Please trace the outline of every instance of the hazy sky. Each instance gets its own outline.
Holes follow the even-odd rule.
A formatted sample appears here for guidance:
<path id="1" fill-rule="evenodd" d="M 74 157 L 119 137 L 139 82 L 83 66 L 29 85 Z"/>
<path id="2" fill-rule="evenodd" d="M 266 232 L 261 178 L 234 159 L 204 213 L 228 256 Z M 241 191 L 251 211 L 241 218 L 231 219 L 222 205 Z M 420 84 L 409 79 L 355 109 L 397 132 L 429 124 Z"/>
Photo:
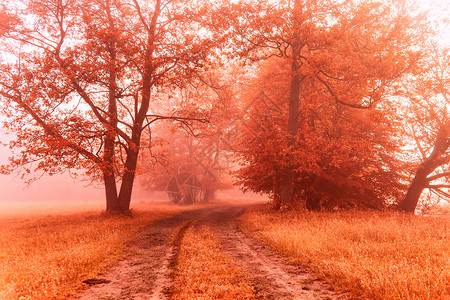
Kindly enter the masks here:
<path id="1" fill-rule="evenodd" d="M 430 16 L 434 19 L 438 20 L 442 20 L 444 18 L 449 18 L 450 12 L 450 0 L 415 0 L 420 5 L 422 9 L 430 11 Z M 448 23 L 444 25 L 444 22 L 439 22 L 441 30 L 441 43 L 450 46 L 450 28 Z"/>

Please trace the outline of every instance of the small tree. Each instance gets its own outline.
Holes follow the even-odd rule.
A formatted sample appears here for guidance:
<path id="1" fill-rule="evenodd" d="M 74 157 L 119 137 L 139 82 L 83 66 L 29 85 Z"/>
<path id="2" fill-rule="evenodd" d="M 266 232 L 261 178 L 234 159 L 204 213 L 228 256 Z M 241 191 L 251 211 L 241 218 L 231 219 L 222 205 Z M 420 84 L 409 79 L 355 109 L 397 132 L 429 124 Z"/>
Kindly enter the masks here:
<path id="1" fill-rule="evenodd" d="M 8 172 L 20 166 L 25 166 L 25 172 L 42 171 L 52 174 L 71 169 L 85 170 L 88 177 L 104 181 L 107 210 L 124 212 L 129 209 L 136 168 L 141 145 L 141 134 L 156 120 L 162 118 L 178 119 L 175 115 L 159 116 L 152 107 L 152 101 L 162 92 L 167 95 L 173 87 L 181 88 L 212 59 L 221 42 L 218 18 L 213 18 L 215 7 L 207 1 L 161 0 L 146 1 L 136 0 L 33 0 L 20 2 L 6 0 L 1 7 L 0 18 L 0 45 L 4 50 L 0 66 L 0 97 L 5 128 L 17 134 L 17 140 L 9 145 L 19 150 L 19 155 L 11 159 Z"/>
<path id="2" fill-rule="evenodd" d="M 201 134 L 197 135 L 179 130 L 174 130 L 177 124 L 159 123 L 163 126 L 156 126 L 152 132 L 152 140 L 153 144 L 151 153 L 144 150 L 140 166 L 140 173 L 141 183 L 146 189 L 161 191 L 167 191 L 169 182 L 178 176 L 185 176 L 182 174 L 188 174 L 197 180 L 202 189 L 202 201 L 208 202 L 214 199 L 216 191 L 230 186 L 230 181 L 227 177 L 225 165 L 223 149 L 221 147 L 220 138 Z"/>
<path id="3" fill-rule="evenodd" d="M 229 175 L 228 143 L 225 134 L 230 124 L 229 86 L 227 82 L 228 74 L 224 71 L 213 70 L 207 73 L 194 84 L 177 97 L 166 101 L 165 105 L 179 107 L 182 114 L 188 115 L 194 104 L 182 105 L 187 101 L 194 101 L 197 113 L 201 112 L 207 122 L 192 122 L 168 120 L 157 124 L 152 128 L 151 135 L 143 143 L 148 143 L 150 151 L 143 151 L 140 166 L 141 182 L 143 186 L 151 190 L 166 191 L 169 182 L 179 175 L 188 174 L 195 177 L 202 185 L 202 201 L 214 200 L 216 190 L 228 188 L 232 185 Z M 188 111 L 182 110 L 183 105 Z"/>

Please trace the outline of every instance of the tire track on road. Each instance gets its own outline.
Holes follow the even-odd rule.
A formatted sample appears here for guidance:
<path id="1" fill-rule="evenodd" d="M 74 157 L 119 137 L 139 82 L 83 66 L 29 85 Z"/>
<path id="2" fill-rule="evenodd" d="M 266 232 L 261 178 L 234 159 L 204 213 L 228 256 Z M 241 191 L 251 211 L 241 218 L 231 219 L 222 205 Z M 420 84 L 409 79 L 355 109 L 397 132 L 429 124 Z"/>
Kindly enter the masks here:
<path id="1" fill-rule="evenodd" d="M 237 266 L 247 273 L 250 282 L 255 290 L 258 298 L 266 299 L 348 299 L 345 295 L 336 291 L 328 284 L 320 280 L 310 272 L 299 266 L 289 265 L 284 262 L 284 259 L 268 247 L 265 246 L 258 241 L 246 235 L 238 229 L 237 217 L 244 213 L 246 206 L 228 206 L 215 211 L 211 214 L 209 219 L 204 222 L 214 229 L 217 235 L 222 242 L 222 246 L 225 253 L 233 258 Z"/>
<path id="2" fill-rule="evenodd" d="M 101 276 L 110 283 L 92 286 L 82 293 L 80 299 L 84 300 L 105 299 L 169 299 L 180 245 L 182 244 L 184 235 L 187 229 L 191 227 L 198 228 L 204 225 L 210 227 L 221 242 L 224 253 L 233 259 L 235 266 L 247 274 L 248 281 L 254 289 L 257 299 L 347 299 L 344 294 L 337 293 L 330 285 L 318 280 L 315 276 L 298 266 L 286 265 L 283 258 L 258 241 L 246 235 L 239 230 L 236 218 L 244 213 L 249 204 L 225 204 L 216 206 L 209 206 L 197 209 L 188 210 L 173 217 L 153 223 L 142 230 L 133 242 L 126 246 L 125 252 L 133 254 L 111 267 L 109 271 Z"/>

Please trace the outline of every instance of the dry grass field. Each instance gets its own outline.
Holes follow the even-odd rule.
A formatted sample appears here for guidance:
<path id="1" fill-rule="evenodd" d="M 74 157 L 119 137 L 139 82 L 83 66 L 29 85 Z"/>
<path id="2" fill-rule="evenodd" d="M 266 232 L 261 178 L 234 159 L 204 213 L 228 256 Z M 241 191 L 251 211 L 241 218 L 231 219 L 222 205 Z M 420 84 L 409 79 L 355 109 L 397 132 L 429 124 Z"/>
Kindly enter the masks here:
<path id="1" fill-rule="evenodd" d="M 0 216 L 0 299 L 66 299 L 75 295 L 79 290 L 85 286 L 82 281 L 92 277 L 96 277 L 125 255 L 122 251 L 124 244 L 128 242 L 139 229 L 157 220 L 168 216 L 181 209 L 170 206 L 160 206 L 156 207 L 146 206 L 137 209 L 132 217 L 109 216 L 98 212 L 63 213 L 50 216 L 34 210 L 28 216 L 25 210 L 21 209 L 19 214 L 11 210 L 13 217 L 4 214 Z"/>
<path id="2" fill-rule="evenodd" d="M 448 217 L 427 217 L 388 213 L 363 212 L 329 213 L 288 212 L 282 213 L 270 212 L 262 208 L 246 214 L 241 218 L 243 229 L 287 256 L 292 258 L 293 262 L 308 266 L 318 275 L 338 287 L 369 299 L 450 299 L 450 221 Z"/>
<path id="3" fill-rule="evenodd" d="M 79 212 L 64 210 L 59 214 L 54 210 L 52 215 L 34 208 L 27 214 L 23 207 L 20 211 L 0 214 L 0 299 L 66 299 L 74 297 L 86 286 L 82 281 L 91 278 L 102 277 L 108 267 L 131 253 L 124 253 L 124 245 L 131 241 L 139 230 L 156 221 L 176 214 L 182 211 L 199 210 L 191 215 L 192 220 L 177 242 L 178 248 L 171 291 L 173 299 L 250 299 L 259 297 L 249 280 L 249 274 L 245 264 L 238 268 L 234 259 L 224 253 L 221 239 L 210 223 L 202 224 L 198 221 L 213 213 L 221 215 L 220 204 L 200 207 L 193 206 L 182 208 L 174 206 L 154 205 L 138 205 L 132 217 L 119 217 L 99 213 L 100 209 L 88 212 L 85 207 L 79 207 Z M 239 218 L 241 229 L 290 258 L 290 262 L 307 266 L 318 276 L 325 279 L 338 288 L 369 299 L 450 299 L 450 221 L 448 217 L 432 216 L 426 217 L 387 213 L 363 212 L 319 213 L 297 212 L 275 212 L 267 210 L 265 205 L 254 206 Z"/>
<path id="4" fill-rule="evenodd" d="M 175 273 L 175 280 L 172 289 L 173 294 L 171 299 L 255 299 L 252 288 L 247 284 L 245 274 L 234 266 L 232 258 L 224 254 L 221 247 L 220 242 L 208 226 L 203 226 L 197 228 L 191 226 L 187 230 L 181 242 Z"/>

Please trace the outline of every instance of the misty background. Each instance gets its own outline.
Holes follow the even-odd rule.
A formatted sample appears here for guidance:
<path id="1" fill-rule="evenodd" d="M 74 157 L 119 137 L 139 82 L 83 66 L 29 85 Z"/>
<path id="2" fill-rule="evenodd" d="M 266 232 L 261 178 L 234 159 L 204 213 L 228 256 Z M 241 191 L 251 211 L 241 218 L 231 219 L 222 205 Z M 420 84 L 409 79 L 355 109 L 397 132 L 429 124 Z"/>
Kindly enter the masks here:
<path id="1" fill-rule="evenodd" d="M 34 211 L 40 214 L 43 210 L 49 213 L 65 211 L 69 212 L 75 209 L 79 212 L 80 206 L 84 207 L 88 210 L 104 210 L 105 206 L 105 201 L 104 188 L 101 183 L 97 186 L 91 185 L 87 182 L 72 178 L 68 173 L 51 175 L 45 175 L 38 180 L 29 185 L 18 176 L 14 174 L 8 175 L 0 174 L 0 214 L 15 214 L 20 213 L 21 208 L 29 213 Z M 158 202 L 169 202 L 168 196 L 165 192 L 161 192 L 145 190 L 139 183 L 138 177 L 134 185 L 131 207 L 135 204 Z M 266 197 L 249 192 L 245 194 L 238 190 L 230 190 L 218 191 L 217 196 L 218 199 L 232 199 L 261 200 Z M 10 138 L 0 126 L 0 165 L 7 164 L 8 160 L 12 153 L 8 146 Z"/>
<path id="2" fill-rule="evenodd" d="M 104 189 L 101 184 L 97 186 L 73 178 L 67 173 L 50 176 L 46 174 L 38 180 L 28 185 L 20 177 L 15 174 L 8 175 L 0 174 L 0 213 L 16 211 L 22 208 L 29 211 L 34 210 L 38 211 L 47 208 L 50 212 L 52 206 L 59 209 L 66 208 L 69 210 L 75 206 L 86 206 L 86 208 L 99 209 L 104 209 L 105 203 Z M 153 192 L 142 189 L 137 182 L 133 193 L 133 201 L 140 202 L 155 200 L 166 201 L 168 197 L 163 193 Z M 8 145 L 10 138 L 0 126 L 0 165 L 8 164 L 8 159 L 12 154 L 12 150 L 9 149 Z"/>
<path id="3" fill-rule="evenodd" d="M 7 208 L 9 203 L 14 203 L 16 207 L 21 206 L 28 209 L 33 205 L 40 206 L 42 202 L 52 203 L 56 203 L 60 206 L 66 205 L 68 208 L 74 202 L 80 202 L 89 206 L 95 206 L 104 207 L 105 197 L 102 185 L 95 187 L 85 182 L 73 179 L 69 174 L 61 174 L 50 176 L 46 175 L 28 186 L 21 178 L 14 174 L 8 175 L 0 174 L 0 212 L 4 212 Z M 431 16 L 437 20 L 449 10 L 448 0 L 417 0 L 418 5 L 424 10 L 429 12 Z M 152 200 L 161 200 L 166 201 L 168 196 L 163 192 L 153 192 L 144 190 L 136 180 L 132 198 L 134 203 Z M 12 152 L 7 145 L 10 139 L 5 133 L 0 123 L 0 165 L 6 164 Z M 450 44 L 450 32 L 446 26 L 442 24 L 442 30 L 439 35 L 441 44 Z M 242 193 L 238 191 L 230 191 L 222 193 L 217 197 L 242 197 Z M 250 193 L 246 198 L 253 198 L 257 196 Z"/>

